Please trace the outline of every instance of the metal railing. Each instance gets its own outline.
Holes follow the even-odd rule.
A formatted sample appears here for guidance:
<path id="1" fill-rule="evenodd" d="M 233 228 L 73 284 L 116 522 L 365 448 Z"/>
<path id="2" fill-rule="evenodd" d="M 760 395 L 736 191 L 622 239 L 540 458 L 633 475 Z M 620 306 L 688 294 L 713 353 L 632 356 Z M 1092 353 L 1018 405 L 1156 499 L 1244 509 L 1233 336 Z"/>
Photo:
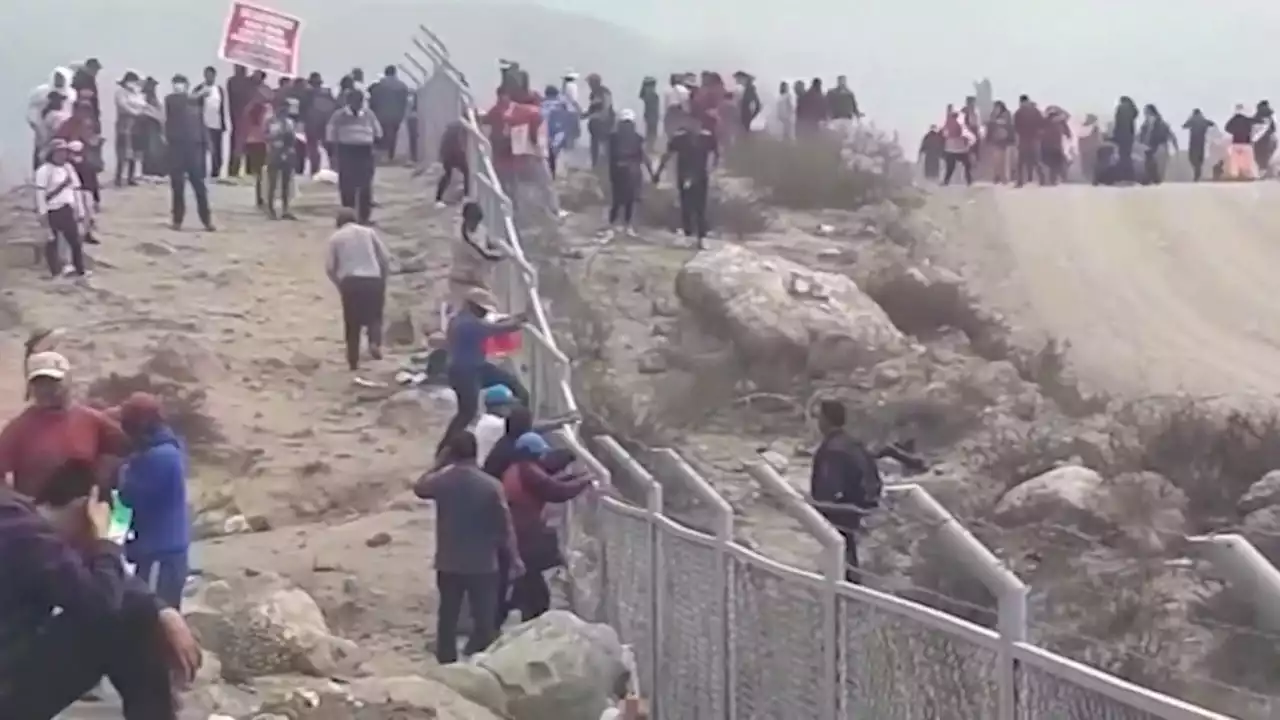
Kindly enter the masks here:
<path id="1" fill-rule="evenodd" d="M 754 465 L 749 472 L 770 493 L 783 495 L 784 504 L 822 544 L 821 575 L 773 561 L 735 541 L 733 510 L 713 487 L 672 450 L 657 450 L 649 467 L 642 466 L 612 437 L 593 438 L 590 453 L 574 428 L 556 431 L 556 442 L 570 447 L 597 475 L 599 486 L 571 505 L 563 524 L 571 597 L 575 611 L 588 619 L 608 623 L 634 651 L 638 672 L 656 718 L 667 720 L 836 720 L 842 718 L 893 720 L 1225 720 L 1229 718 L 1141 687 L 1026 643 L 1026 588 L 919 486 L 893 490 L 945 529 L 949 550 L 985 582 L 1000 602 L 1000 621 L 994 631 L 908 600 L 845 582 L 841 538 L 768 468 Z M 424 27 L 407 59 L 422 79 L 417 93 L 423 170 L 430 168 L 443 128 L 460 117 L 466 126 L 473 198 L 483 208 L 489 232 L 509 253 L 494 288 L 508 311 L 528 310 L 532 320 L 516 368 L 531 390 L 535 412 L 546 417 L 576 411 L 567 357 L 558 349 L 538 290 L 537 274 L 522 247 L 511 202 L 501 185 L 469 86 L 439 38 Z M 684 526 L 664 513 L 662 486 L 686 489 L 710 509 L 712 520 L 702 531 Z M 632 503 L 621 500 L 615 486 L 628 488 Z"/>

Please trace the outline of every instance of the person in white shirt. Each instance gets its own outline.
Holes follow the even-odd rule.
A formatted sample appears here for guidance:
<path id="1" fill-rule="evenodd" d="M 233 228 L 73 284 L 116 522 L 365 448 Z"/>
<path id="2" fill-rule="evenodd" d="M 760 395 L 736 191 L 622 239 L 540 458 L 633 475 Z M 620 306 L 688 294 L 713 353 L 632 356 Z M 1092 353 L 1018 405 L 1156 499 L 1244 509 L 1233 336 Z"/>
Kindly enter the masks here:
<path id="1" fill-rule="evenodd" d="M 204 128 L 208 131 L 209 178 L 218 178 L 222 173 L 224 138 L 226 127 L 226 106 L 224 90 L 217 84 L 217 70 L 212 67 L 206 67 L 203 72 L 203 81 L 192 92 L 192 96 L 200 102 Z"/>
<path id="2" fill-rule="evenodd" d="M 51 232 L 45 247 L 46 262 L 53 277 L 73 274 L 83 277 L 87 275 L 80 232 L 80 223 L 84 215 L 81 205 L 80 182 L 76 172 L 71 164 L 68 144 L 60 139 L 55 139 L 50 144 L 46 162 L 36 170 L 34 179 L 36 208 L 42 225 Z M 69 269 L 62 266 L 59 248 L 59 239 L 65 241 L 70 249 L 72 264 Z"/>
<path id="3" fill-rule="evenodd" d="M 482 394 L 485 410 L 476 423 L 473 431 L 477 444 L 477 463 L 483 465 L 491 450 L 506 432 L 507 417 L 511 410 L 517 403 L 514 393 L 504 385 L 494 385 L 484 389 Z"/>
<path id="4" fill-rule="evenodd" d="M 795 136 L 795 99 L 790 90 L 790 85 L 784 81 L 779 84 L 779 94 L 774 108 L 776 125 L 780 136 L 785 140 L 793 140 Z"/>
<path id="5" fill-rule="evenodd" d="M 59 67 L 53 72 L 50 82 L 42 84 L 33 90 L 29 98 L 26 119 L 35 137 L 33 148 L 33 169 L 38 168 L 44 161 L 48 136 L 42 137 L 45 112 L 49 105 L 51 93 L 61 95 L 63 99 L 63 106 L 68 110 L 73 107 L 76 99 L 76 92 L 71 86 L 72 75 L 71 70 Z"/>

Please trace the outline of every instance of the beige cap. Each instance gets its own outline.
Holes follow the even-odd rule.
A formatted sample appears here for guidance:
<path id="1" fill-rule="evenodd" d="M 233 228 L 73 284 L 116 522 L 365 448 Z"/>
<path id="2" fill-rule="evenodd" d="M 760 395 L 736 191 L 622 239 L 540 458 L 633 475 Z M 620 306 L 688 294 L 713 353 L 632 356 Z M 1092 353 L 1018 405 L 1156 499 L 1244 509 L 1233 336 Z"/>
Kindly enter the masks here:
<path id="1" fill-rule="evenodd" d="M 71 370 L 70 362 L 62 354 L 52 351 L 46 351 L 32 355 L 27 361 L 27 380 L 31 381 L 37 378 L 44 377 L 59 380 L 63 380 Z"/>
<path id="2" fill-rule="evenodd" d="M 465 301 L 479 306 L 487 310 L 496 310 L 499 304 L 493 294 L 486 289 L 478 287 L 468 289 L 464 297 Z"/>

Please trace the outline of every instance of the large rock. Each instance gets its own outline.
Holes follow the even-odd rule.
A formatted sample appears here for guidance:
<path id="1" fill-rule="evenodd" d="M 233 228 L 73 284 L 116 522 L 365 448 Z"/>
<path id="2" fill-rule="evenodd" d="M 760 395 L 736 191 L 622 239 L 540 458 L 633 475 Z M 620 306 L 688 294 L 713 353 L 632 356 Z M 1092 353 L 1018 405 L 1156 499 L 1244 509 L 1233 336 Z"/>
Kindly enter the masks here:
<path id="1" fill-rule="evenodd" d="M 1148 552 L 1157 552 L 1182 541 L 1186 526 L 1187 496 L 1167 479 L 1154 472 L 1127 473 L 1108 480 L 1089 468 L 1076 465 L 1064 465 L 1025 481 L 1006 492 L 997 503 L 995 509 L 996 518 L 1004 525 L 1015 526 L 1042 523 L 1075 530 L 1113 545 L 1121 544 Z"/>
<path id="2" fill-rule="evenodd" d="M 818 374 L 868 367 L 904 351 L 909 346 L 903 334 L 893 325 L 884 311 L 847 276 L 815 271 L 780 257 L 764 255 L 731 244 L 699 253 L 681 269 L 676 279 L 676 294 L 704 327 L 724 334 L 735 343 L 749 364 L 783 365 L 792 370 Z"/>
<path id="3" fill-rule="evenodd" d="M 282 693 L 265 701 L 253 712 L 242 716 L 244 720 L 260 720 L 264 718 L 294 720 L 498 720 L 498 716 L 462 697 L 457 693 L 435 681 L 419 677 L 407 676 L 391 678 L 372 678 L 358 681 L 346 689 L 333 683 L 322 689 L 299 688 Z"/>
<path id="4" fill-rule="evenodd" d="M 615 691 L 628 673 L 623 648 L 614 630 L 605 625 L 588 623 L 567 612 L 551 611 L 535 620 L 512 627 L 487 652 L 474 656 L 467 661 L 446 666 L 436 671 L 438 678 L 466 697 L 505 717 L 515 720 L 598 720 L 602 712 L 613 705 Z"/>
<path id="5" fill-rule="evenodd" d="M 1238 509 L 1241 515 L 1248 515 L 1257 511 L 1280 503 L 1280 470 L 1272 470 L 1264 475 L 1260 480 L 1252 484 L 1238 503 Z"/>
<path id="6" fill-rule="evenodd" d="M 232 682 L 244 682 L 258 676 L 293 673 L 324 677 L 357 664 L 358 648 L 353 642 L 331 635 L 319 606 L 310 595 L 272 573 L 235 582 L 217 581 L 209 583 L 184 605 L 184 615 L 204 647 L 219 658 L 223 679 Z"/>

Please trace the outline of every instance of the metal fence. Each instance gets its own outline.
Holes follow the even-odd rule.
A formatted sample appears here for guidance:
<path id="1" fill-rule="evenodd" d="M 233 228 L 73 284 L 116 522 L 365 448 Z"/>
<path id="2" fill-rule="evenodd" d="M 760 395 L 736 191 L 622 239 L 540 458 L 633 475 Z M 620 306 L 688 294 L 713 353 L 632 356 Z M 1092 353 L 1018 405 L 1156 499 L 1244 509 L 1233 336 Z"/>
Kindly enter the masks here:
<path id="1" fill-rule="evenodd" d="M 598 476 L 601 486 L 572 505 L 563 523 L 572 601 L 579 615 L 610 624 L 635 651 L 640 682 L 660 720 L 836 720 L 840 718 L 887 720 L 1225 720 L 1229 718 L 1135 685 L 1025 643 L 1025 604 L 1002 607 L 1000 627 L 992 631 L 908 600 L 845 582 L 839 539 L 827 525 L 811 529 L 824 545 L 821 575 L 781 564 L 734 542 L 732 509 L 706 482 L 672 451 L 660 451 L 663 484 L 611 438 L 594 438 L 590 453 L 574 430 L 559 430 L 556 441 L 573 448 Z M 510 253 L 495 288 L 507 311 L 528 310 L 532 319 L 516 369 L 529 385 L 537 414 L 553 416 L 577 410 L 570 383 L 568 358 L 557 348 L 537 286 L 537 275 L 521 244 L 511 203 L 500 184 L 487 141 L 477 124 L 475 99 L 444 44 L 424 26 L 408 58 L 422 79 L 417 93 L 423 169 L 429 169 L 446 124 L 461 117 L 466 127 L 474 199 L 482 206 L 490 235 Z M 707 530 L 692 530 L 663 514 L 662 484 L 687 488 L 700 497 L 715 518 Z M 626 504 L 610 492 L 609 479 L 617 474 L 644 493 L 643 505 Z M 988 585 L 1012 582 L 986 567 Z M 967 532 L 956 526 L 952 542 L 968 547 Z M 924 501 L 927 512 L 946 512 Z"/>

